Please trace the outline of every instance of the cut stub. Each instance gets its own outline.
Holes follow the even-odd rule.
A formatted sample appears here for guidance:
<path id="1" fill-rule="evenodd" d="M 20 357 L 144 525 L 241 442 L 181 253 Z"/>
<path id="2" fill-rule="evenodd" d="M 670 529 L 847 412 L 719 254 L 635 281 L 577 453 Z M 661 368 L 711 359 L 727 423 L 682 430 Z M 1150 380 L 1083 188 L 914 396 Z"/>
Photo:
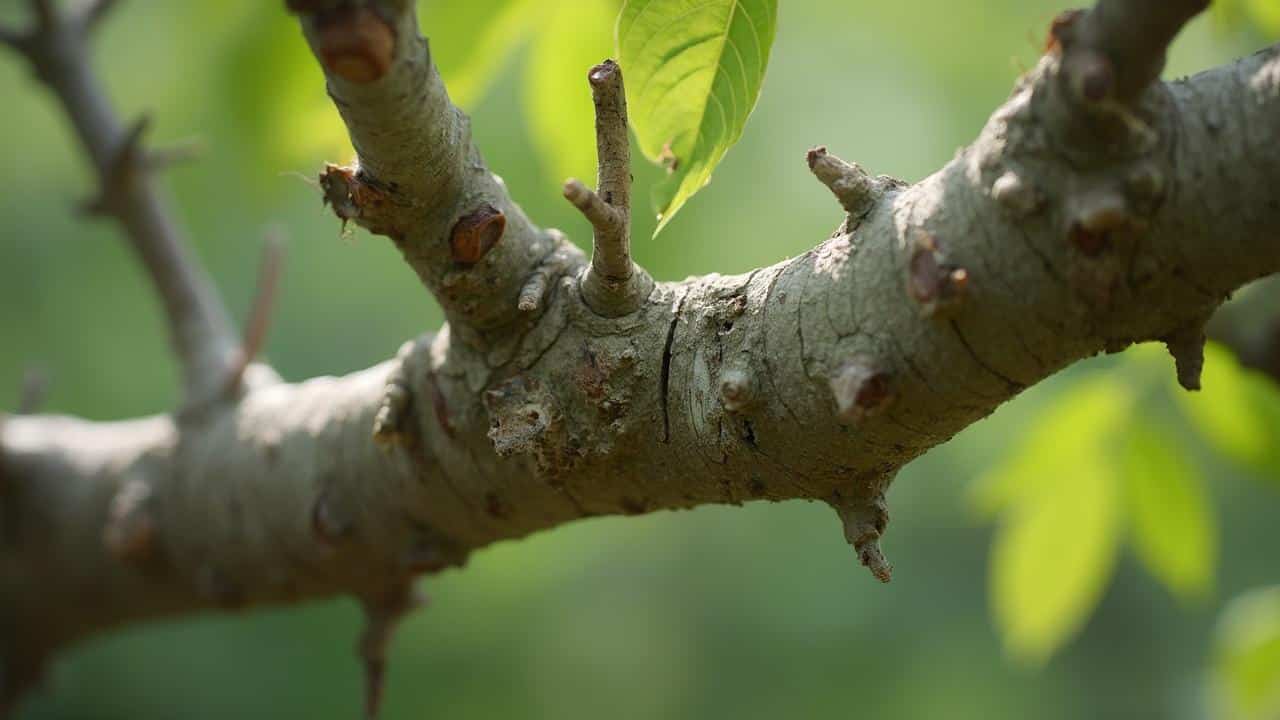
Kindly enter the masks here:
<path id="1" fill-rule="evenodd" d="M 879 543 L 889 522 L 889 514 L 883 490 L 878 490 L 869 496 L 847 498 L 839 497 L 828 502 L 840 518 L 846 540 L 855 550 L 861 563 L 881 582 L 886 583 L 891 581 L 892 566 L 885 557 Z M 887 481 L 882 484 L 887 487 Z"/>

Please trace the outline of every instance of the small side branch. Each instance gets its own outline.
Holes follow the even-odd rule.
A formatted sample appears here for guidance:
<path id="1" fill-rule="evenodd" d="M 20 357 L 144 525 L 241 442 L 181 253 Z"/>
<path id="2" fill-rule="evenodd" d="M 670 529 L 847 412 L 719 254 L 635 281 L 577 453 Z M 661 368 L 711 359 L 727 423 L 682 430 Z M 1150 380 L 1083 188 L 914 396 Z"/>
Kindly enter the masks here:
<path id="1" fill-rule="evenodd" d="M 90 67 L 88 48 L 91 32 L 118 3 L 114 0 L 96 0 L 76 10 L 63 10 L 52 0 L 30 0 L 35 22 L 28 31 L 0 30 L 0 43 L 16 50 L 29 61 L 37 76 L 57 97 L 96 170 L 100 185 L 97 197 L 86 206 L 91 214 L 109 215 L 120 222 L 160 296 L 166 312 L 172 343 L 182 366 L 184 395 L 188 401 L 211 396 L 225 379 L 237 345 L 227 313 L 209 278 L 191 255 L 180 229 L 150 175 L 172 158 L 148 152 L 142 143 L 149 121 L 144 117 L 127 128 L 112 108 L 99 81 Z"/>
<path id="2" fill-rule="evenodd" d="M 264 247 L 258 276 L 257 289 L 245 327 L 243 341 L 233 364 L 224 389 L 227 395 L 232 397 L 241 391 L 245 373 L 260 353 L 265 343 L 270 324 L 283 261 L 283 241 L 279 235 L 273 233 L 268 235 Z"/>
<path id="3" fill-rule="evenodd" d="M 631 180 L 627 109 L 621 68 L 610 59 L 591 68 L 588 78 L 593 94 L 598 162 L 597 192 L 592 192 L 576 179 L 567 180 L 563 195 L 592 223 L 594 241 L 591 263 L 582 276 L 581 289 L 584 301 L 598 314 L 608 317 L 618 317 L 635 311 L 652 290 L 653 281 L 647 273 L 633 263 L 630 253 L 630 198 Z"/>

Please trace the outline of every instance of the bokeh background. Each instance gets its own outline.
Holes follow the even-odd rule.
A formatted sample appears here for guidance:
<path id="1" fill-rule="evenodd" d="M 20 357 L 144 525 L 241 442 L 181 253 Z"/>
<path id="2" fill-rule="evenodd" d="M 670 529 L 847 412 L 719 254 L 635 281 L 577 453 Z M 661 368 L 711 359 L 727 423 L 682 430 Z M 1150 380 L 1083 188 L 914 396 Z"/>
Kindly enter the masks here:
<path id="1" fill-rule="evenodd" d="M 1089 361 L 1038 387 L 903 471 L 890 496 L 895 519 L 884 548 L 898 568 L 892 585 L 881 586 L 859 567 L 828 508 L 810 503 L 762 504 L 581 523 L 476 553 L 466 568 L 428 580 L 431 607 L 406 622 L 394 648 L 385 718 L 773 718 L 777 717 L 1126 718 L 1279 717 L 1280 599 L 1264 589 L 1280 581 L 1280 466 L 1268 452 L 1280 425 L 1266 407 L 1227 431 L 1171 398 L 1167 364 L 1150 353 Z M 203 158 L 169 173 L 167 183 L 197 250 L 239 318 L 247 311 L 263 236 L 274 228 L 289 238 L 286 268 L 266 356 L 289 379 L 350 372 L 389 357 L 403 340 L 440 324 L 441 314 L 385 239 L 340 230 L 308 180 L 325 160 L 348 161 L 351 154 L 305 45 L 278 2 L 139 0 L 123 3 L 96 45 L 98 65 L 122 113 L 154 112 L 157 142 L 198 140 Z M 807 250 L 840 222 L 837 206 L 804 166 L 804 150 L 818 143 L 875 171 L 917 181 L 968 143 L 1036 55 L 1061 0 L 915 0 L 900 3 L 781 0 L 776 44 L 759 107 L 714 179 L 660 237 L 649 239 L 654 220 L 638 213 L 636 258 L 660 279 L 745 270 Z M 39 368 L 52 379 L 45 409 L 105 420 L 161 411 L 175 401 L 175 371 L 151 289 L 110 223 L 82 221 L 72 210 L 92 193 L 92 180 L 62 116 L 14 56 L 0 56 L 0 404 L 12 409 L 26 369 Z M 360 672 L 352 652 L 360 617 L 353 601 L 337 600 L 294 609 L 166 622 L 110 634 L 61 657 L 22 718 L 203 718 L 358 717 Z M 593 151 L 585 68 L 610 53 L 613 0 L 504 1 L 422 2 L 424 31 L 490 162 L 533 218 L 582 242 L 589 229 L 558 195 L 564 174 L 589 175 Z M 1153 520 L 1110 508 L 1112 549 L 1093 561 L 1073 609 L 1055 611 L 1054 579 L 1075 543 L 1070 515 L 1040 558 L 1032 544 L 1018 600 L 1056 616 L 1029 620 L 1040 642 L 1029 652 L 993 580 L 1009 500 L 990 501 L 993 482 L 1032 476 L 1052 487 L 1073 487 L 1073 468 L 1036 449 L 1034 434 L 1051 422 L 1070 434 L 1089 413 L 1062 411 L 1105 371 L 1140 391 L 1102 444 L 1153 418 L 1181 450 L 1172 472 L 1194 487 L 1191 501 Z M 1171 77 L 1224 62 L 1277 38 L 1280 2 L 1237 0 L 1216 18 L 1200 17 L 1179 39 L 1167 71 Z M 1184 523 L 1194 527 L 1191 542 L 1153 551 L 1127 539 L 1144 521 L 1177 538 Z M 1274 390 L 1236 373 L 1234 402 L 1253 402 Z M 2 0 L 0 20 L 22 21 L 21 2 Z M 660 173 L 637 167 L 640 197 Z M 1125 463 L 1107 454 L 1103 470 L 1123 478 Z M 1095 509 L 1076 501 L 1086 527 Z"/>

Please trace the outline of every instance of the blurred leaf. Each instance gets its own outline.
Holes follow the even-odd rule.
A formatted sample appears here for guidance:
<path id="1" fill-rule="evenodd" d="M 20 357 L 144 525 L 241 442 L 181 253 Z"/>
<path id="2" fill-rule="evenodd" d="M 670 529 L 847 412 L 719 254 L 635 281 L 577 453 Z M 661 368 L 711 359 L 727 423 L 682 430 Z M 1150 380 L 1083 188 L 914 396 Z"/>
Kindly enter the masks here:
<path id="1" fill-rule="evenodd" d="M 541 33 L 550 30 L 545 24 L 544 4 L 535 0 L 467 0 L 467 2 L 436 2 L 420 3 L 421 23 L 425 34 L 429 35 L 432 58 L 439 68 L 453 103 L 465 109 L 471 109 L 480 101 L 507 63 L 536 30 Z"/>
<path id="2" fill-rule="evenodd" d="M 1276 446 L 1275 430 L 1280 427 L 1280 393 L 1272 380 L 1259 373 L 1243 368 L 1231 352 L 1211 343 L 1206 349 L 1206 357 L 1202 380 L 1203 391 L 1196 393 L 1176 392 L 1178 401 L 1202 436 L 1219 452 L 1231 459 L 1253 469 L 1264 471 L 1275 478 L 1280 461 L 1280 450 Z"/>
<path id="3" fill-rule="evenodd" d="M 1095 377 L 1066 393 L 1061 405 L 1043 417 L 1031 435 L 1015 451 L 1007 463 L 984 482 L 985 499 L 979 501 L 991 512 L 1001 508 L 1005 512 L 992 549 L 990 584 L 994 617 L 1009 653 L 1019 660 L 1039 665 L 1079 629 L 1097 603 L 1113 569 L 1119 543 L 1119 487 L 1109 443 L 1132 405 L 1126 386 L 1109 376 Z"/>
<path id="4" fill-rule="evenodd" d="M 1053 483 L 1051 491 L 1017 508 L 998 531 L 992 553 L 991 589 L 995 616 L 1008 651 L 1019 660 L 1040 665 L 1081 627 L 1099 600 L 1113 569 L 1118 547 L 1118 511 L 1116 478 L 1106 458 L 1098 456 L 1077 458 L 1068 475 Z"/>
<path id="5" fill-rule="evenodd" d="M 1217 555 L 1217 536 L 1212 507 L 1191 459 L 1176 438 L 1164 427 L 1137 424 L 1129 429 L 1123 465 L 1135 551 L 1147 569 L 1172 591 L 1184 599 L 1203 598 L 1211 591 Z"/>
<path id="6" fill-rule="evenodd" d="M 1280 3 L 1275 0 L 1246 0 L 1245 4 L 1248 12 L 1253 21 L 1261 28 L 1263 32 L 1271 36 L 1280 35 Z"/>
<path id="7" fill-rule="evenodd" d="M 324 159 L 347 162 L 353 155 L 345 127 L 324 90 L 323 74 L 301 37 L 296 19 L 283 11 L 250 15 L 242 24 L 241 40 L 230 48 L 225 88 L 229 101 L 223 104 L 231 122 L 245 141 L 261 175 L 273 178 L 282 172 L 316 169 Z"/>
<path id="8" fill-rule="evenodd" d="M 1217 717 L 1233 720 L 1273 720 L 1280 716 L 1280 586 L 1248 592 L 1234 600 L 1224 611 L 1217 628 L 1212 672 L 1215 698 L 1219 705 Z"/>
<path id="9" fill-rule="evenodd" d="M 691 196 L 709 183 L 714 168 L 741 135 L 761 89 L 776 24 L 776 0 L 710 0 L 692 4 L 684 0 L 626 0 L 617 23 L 618 58 L 625 72 L 632 123 L 644 156 L 670 169 L 669 177 L 654 190 L 654 203 L 660 219 L 654 234 L 659 233 Z"/>
<path id="10" fill-rule="evenodd" d="M 1259 31 L 1262 35 L 1272 38 L 1280 37 L 1280 3 L 1275 0 L 1216 0 L 1211 7 L 1214 18 L 1220 25 L 1230 28 L 1242 26 L 1248 26 Z"/>
<path id="11" fill-rule="evenodd" d="M 542 4 L 539 32 L 535 36 L 525 68 L 524 106 L 533 138 L 543 164 L 558 182 L 570 177 L 589 179 L 595 175 L 594 113 L 590 87 L 586 79 L 589 68 L 609 57 L 612 51 L 612 31 L 617 5 L 616 0 L 561 0 Z"/>
<path id="12" fill-rule="evenodd" d="M 1029 432 L 1005 458 L 1002 463 L 981 477 L 973 486 L 969 496 L 970 504 L 985 517 L 993 517 L 1022 500 L 1030 498 L 1044 491 L 1046 487 L 1063 480 L 1056 469 L 1069 467 L 1077 453 L 1098 454 L 1107 438 L 1130 412 L 1132 400 L 1127 388 L 1110 375 L 1091 378 L 1064 392 L 1056 405 L 1037 417 Z"/>

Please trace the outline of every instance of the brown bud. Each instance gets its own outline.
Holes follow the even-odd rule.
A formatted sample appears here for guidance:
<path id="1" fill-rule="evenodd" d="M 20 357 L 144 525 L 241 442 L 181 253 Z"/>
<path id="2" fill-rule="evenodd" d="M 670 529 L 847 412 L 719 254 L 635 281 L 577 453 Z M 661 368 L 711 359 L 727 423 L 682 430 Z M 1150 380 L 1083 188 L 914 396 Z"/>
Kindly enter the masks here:
<path id="1" fill-rule="evenodd" d="M 924 234 L 917 239 L 915 249 L 909 261 L 907 284 L 909 293 L 920 305 L 924 316 L 932 316 L 940 310 L 954 305 L 962 300 L 968 288 L 970 278 L 967 270 L 944 263 L 940 245 L 935 236 Z"/>
<path id="2" fill-rule="evenodd" d="M 830 378 L 829 384 L 836 402 L 837 416 L 843 424 L 855 424 L 867 417 L 878 413 L 891 404 L 895 397 L 890 374 L 876 367 L 869 358 L 857 357 L 840 366 Z"/>
<path id="3" fill-rule="evenodd" d="M 1131 227 L 1135 224 L 1124 197 L 1118 192 L 1109 189 L 1105 189 L 1075 198 L 1072 202 L 1074 220 L 1069 231 L 1070 240 L 1085 256 L 1096 257 L 1110 246 L 1111 232 Z"/>
<path id="4" fill-rule="evenodd" d="M 504 213 L 490 205 L 486 204 L 462 218 L 454 225 L 450 242 L 451 256 L 454 261 L 464 265 L 472 265 L 480 261 L 501 239 L 505 230 L 506 221 Z"/>
<path id="5" fill-rule="evenodd" d="M 379 80 L 390 70 L 394 56 L 395 38 L 394 30 L 378 13 L 367 7 L 350 7 L 323 13 L 317 18 L 318 30 L 318 53 L 327 72 L 351 82 L 363 84 Z"/>

